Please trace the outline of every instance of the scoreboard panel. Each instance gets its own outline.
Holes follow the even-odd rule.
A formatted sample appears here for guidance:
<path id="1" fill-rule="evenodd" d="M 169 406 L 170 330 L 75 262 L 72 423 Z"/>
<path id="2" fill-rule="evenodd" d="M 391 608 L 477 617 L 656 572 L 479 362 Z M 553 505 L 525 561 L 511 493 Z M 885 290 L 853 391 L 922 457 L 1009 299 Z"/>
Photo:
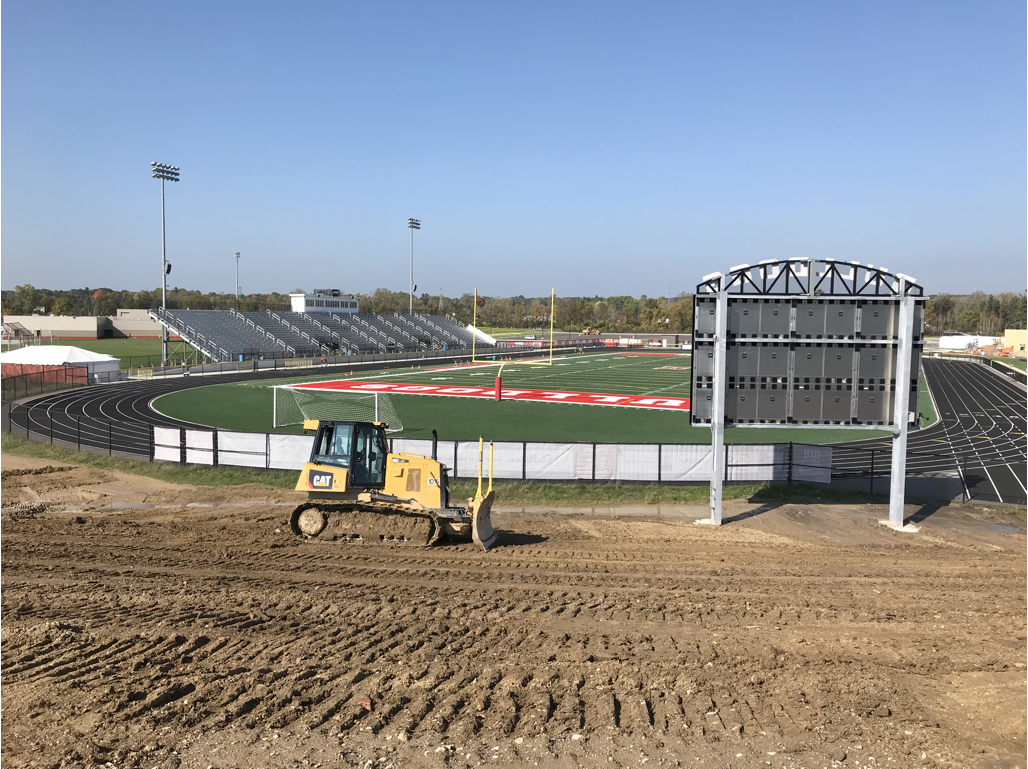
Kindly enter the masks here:
<path id="1" fill-rule="evenodd" d="M 816 296 L 727 296 L 725 426 L 820 425 L 838 427 L 894 427 L 895 398 L 906 397 L 908 413 L 917 414 L 920 361 L 923 346 L 923 298 L 915 302 L 909 382 L 896 382 L 900 302 L 898 297 L 846 298 Z M 694 306 L 691 424 L 711 424 L 715 368 L 714 364 L 716 295 L 696 295 Z"/>

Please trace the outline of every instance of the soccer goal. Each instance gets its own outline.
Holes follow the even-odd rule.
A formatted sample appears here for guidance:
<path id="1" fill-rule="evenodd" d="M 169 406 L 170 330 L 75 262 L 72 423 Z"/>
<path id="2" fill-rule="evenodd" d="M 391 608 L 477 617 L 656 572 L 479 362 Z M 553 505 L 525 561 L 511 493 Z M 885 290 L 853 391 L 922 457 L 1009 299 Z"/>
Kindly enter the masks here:
<path id="1" fill-rule="evenodd" d="M 387 432 L 402 432 L 403 425 L 388 395 L 384 393 L 362 393 L 339 391 L 305 389 L 287 385 L 272 387 L 274 393 L 273 412 L 273 426 L 278 427 L 300 424 L 307 419 L 343 421 L 385 422 Z"/>

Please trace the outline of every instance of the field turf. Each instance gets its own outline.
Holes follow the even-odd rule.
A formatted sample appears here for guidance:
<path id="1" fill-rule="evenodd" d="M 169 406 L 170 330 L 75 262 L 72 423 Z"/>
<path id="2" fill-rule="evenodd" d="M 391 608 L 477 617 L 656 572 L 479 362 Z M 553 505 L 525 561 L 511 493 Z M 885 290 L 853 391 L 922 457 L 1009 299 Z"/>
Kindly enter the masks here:
<path id="1" fill-rule="evenodd" d="M 93 352 L 115 356 L 122 360 L 122 369 L 159 365 L 161 353 L 161 338 L 128 338 L 126 339 L 83 339 L 55 340 L 56 344 L 76 347 Z M 169 341 L 169 357 L 180 360 L 182 352 L 182 342 L 176 337 Z M 193 348 L 187 344 L 186 349 L 188 355 L 193 356 Z"/>
<path id="2" fill-rule="evenodd" d="M 404 426 L 401 436 L 427 438 L 435 428 L 441 439 L 471 440 L 481 436 L 493 440 L 667 443 L 710 443 L 710 430 L 689 426 L 689 413 L 609 406 L 568 404 L 413 395 L 389 394 Z M 689 398 L 690 354 L 640 355 L 606 352 L 556 358 L 552 367 L 509 363 L 502 371 L 504 389 L 534 389 Z M 153 406 L 170 417 L 213 427 L 264 432 L 300 432 L 300 427 L 272 428 L 273 391 L 266 383 L 252 381 L 189 389 L 160 397 Z M 354 374 L 354 380 L 491 387 L 499 367 L 430 368 Z M 770 429 L 735 428 L 725 432 L 727 443 L 834 442 L 888 435 L 877 431 Z M 330 376 L 306 376 L 274 382 L 281 384 L 341 379 L 336 373 Z"/>

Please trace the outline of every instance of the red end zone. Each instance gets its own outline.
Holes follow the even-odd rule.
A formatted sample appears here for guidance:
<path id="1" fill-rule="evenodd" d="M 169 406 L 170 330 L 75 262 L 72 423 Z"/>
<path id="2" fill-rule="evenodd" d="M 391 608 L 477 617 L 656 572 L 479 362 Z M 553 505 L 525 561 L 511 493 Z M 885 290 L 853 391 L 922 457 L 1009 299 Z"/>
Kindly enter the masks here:
<path id="1" fill-rule="evenodd" d="M 567 403 L 681 411 L 688 411 L 690 407 L 690 398 L 678 399 L 662 397 L 519 389 L 503 389 L 502 396 L 507 400 Z M 461 397 L 494 399 L 495 388 L 436 385 L 339 380 L 292 385 L 293 389 L 392 393 L 410 395 L 432 395 L 446 397 Z"/>

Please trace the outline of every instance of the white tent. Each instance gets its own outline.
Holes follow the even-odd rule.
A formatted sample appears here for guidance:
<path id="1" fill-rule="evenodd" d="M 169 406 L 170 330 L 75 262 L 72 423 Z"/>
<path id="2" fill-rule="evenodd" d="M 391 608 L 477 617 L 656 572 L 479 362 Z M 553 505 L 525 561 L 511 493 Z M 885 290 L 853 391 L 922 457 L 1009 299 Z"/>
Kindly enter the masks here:
<path id="1" fill-rule="evenodd" d="M 53 366 L 74 366 L 86 368 L 90 375 L 100 372 L 120 371 L 120 359 L 104 354 L 93 352 L 72 346 L 54 345 L 24 347 L 6 352 L 0 353 L 0 364 L 11 364 Z"/>

